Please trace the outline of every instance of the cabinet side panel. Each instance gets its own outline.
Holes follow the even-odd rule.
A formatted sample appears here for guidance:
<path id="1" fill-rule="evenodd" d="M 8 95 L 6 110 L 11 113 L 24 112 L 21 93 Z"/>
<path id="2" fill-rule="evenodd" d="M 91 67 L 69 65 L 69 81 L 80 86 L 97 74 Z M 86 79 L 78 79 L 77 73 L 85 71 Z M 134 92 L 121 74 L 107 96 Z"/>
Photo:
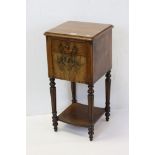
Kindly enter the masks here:
<path id="1" fill-rule="evenodd" d="M 104 75 L 107 71 L 111 70 L 112 66 L 112 28 L 109 29 L 100 34 L 94 39 L 93 44 L 93 73 L 94 79 L 93 77 L 94 82 L 95 82 Z"/>

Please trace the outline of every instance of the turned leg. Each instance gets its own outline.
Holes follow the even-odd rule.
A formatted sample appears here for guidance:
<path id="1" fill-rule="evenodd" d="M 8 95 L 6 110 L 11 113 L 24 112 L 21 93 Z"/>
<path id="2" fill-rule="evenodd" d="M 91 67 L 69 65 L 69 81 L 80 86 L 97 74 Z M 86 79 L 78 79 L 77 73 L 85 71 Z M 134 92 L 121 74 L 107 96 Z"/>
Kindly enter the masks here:
<path id="1" fill-rule="evenodd" d="M 55 79 L 54 78 L 50 78 L 50 87 L 51 101 L 52 111 L 53 117 L 52 117 L 54 129 L 54 131 L 58 131 L 57 130 L 58 123 L 57 122 L 58 120 L 56 106 L 56 94 Z"/>
<path id="2" fill-rule="evenodd" d="M 105 111 L 106 121 L 109 121 L 110 111 L 110 93 L 111 79 L 110 80 L 111 75 L 111 71 L 108 71 L 105 76 L 106 76 L 105 83 L 106 98 L 106 103 L 105 101 L 106 106 L 105 107 Z"/>
<path id="3" fill-rule="evenodd" d="M 77 102 L 76 97 L 76 83 L 75 82 L 71 82 L 71 86 L 72 98 L 72 103 L 76 103 Z"/>
<path id="4" fill-rule="evenodd" d="M 90 84 L 88 86 L 88 112 L 90 125 L 88 129 L 88 132 L 90 141 L 94 140 L 93 139 L 94 130 L 93 119 L 93 113 L 94 99 L 94 91 L 93 86 L 94 85 Z"/>

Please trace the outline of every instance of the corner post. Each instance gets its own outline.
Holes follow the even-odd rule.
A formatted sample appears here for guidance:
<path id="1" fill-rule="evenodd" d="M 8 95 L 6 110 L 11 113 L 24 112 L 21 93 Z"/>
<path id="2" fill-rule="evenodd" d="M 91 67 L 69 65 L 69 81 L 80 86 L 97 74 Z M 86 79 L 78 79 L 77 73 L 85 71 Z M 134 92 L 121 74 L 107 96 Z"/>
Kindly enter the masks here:
<path id="1" fill-rule="evenodd" d="M 52 118 L 54 129 L 54 131 L 57 131 L 58 121 L 57 123 L 58 120 L 56 106 L 56 91 L 55 82 L 55 78 L 50 78 L 50 91 L 51 99 L 52 113 L 53 114 Z"/>
<path id="2" fill-rule="evenodd" d="M 94 100 L 94 91 L 93 86 L 94 88 L 93 84 L 89 84 L 88 87 L 88 112 L 89 120 L 90 124 L 89 122 L 90 126 L 88 128 L 88 132 L 90 141 L 94 140 L 93 139 L 94 129 L 93 118 L 93 114 Z"/>
<path id="3" fill-rule="evenodd" d="M 105 106 L 106 104 L 105 108 L 105 111 L 106 121 L 109 121 L 110 111 L 110 94 L 111 80 L 111 71 L 108 71 L 105 76 L 106 76 L 105 83 L 106 98 Z"/>

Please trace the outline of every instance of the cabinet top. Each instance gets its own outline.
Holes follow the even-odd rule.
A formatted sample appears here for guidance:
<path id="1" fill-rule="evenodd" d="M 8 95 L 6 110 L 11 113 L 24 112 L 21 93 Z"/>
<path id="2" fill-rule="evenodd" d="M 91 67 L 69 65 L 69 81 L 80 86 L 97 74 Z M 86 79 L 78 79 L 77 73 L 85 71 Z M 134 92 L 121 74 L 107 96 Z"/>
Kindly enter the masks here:
<path id="1" fill-rule="evenodd" d="M 64 23 L 63 23 L 60 25 L 45 32 L 45 35 L 48 36 L 60 37 L 69 38 L 78 39 L 87 40 L 91 40 L 96 36 L 102 32 L 109 28 L 112 28 L 113 26 L 109 24 L 104 24 L 94 23 L 86 22 L 72 21 L 68 21 Z"/>

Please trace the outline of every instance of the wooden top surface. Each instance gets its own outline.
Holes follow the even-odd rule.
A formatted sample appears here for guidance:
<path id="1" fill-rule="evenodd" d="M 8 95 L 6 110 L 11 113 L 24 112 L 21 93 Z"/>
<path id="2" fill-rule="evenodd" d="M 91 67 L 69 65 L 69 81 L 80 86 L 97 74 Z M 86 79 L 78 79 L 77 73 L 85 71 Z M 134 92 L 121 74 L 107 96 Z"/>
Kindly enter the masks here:
<path id="1" fill-rule="evenodd" d="M 78 39 L 91 40 L 97 35 L 102 32 L 111 27 L 113 27 L 112 25 L 108 24 L 91 23 L 87 22 L 71 21 L 67 21 L 69 22 L 66 22 L 52 29 L 51 29 L 46 32 L 45 33 L 46 36 L 54 36 L 58 37 L 73 38 Z"/>

